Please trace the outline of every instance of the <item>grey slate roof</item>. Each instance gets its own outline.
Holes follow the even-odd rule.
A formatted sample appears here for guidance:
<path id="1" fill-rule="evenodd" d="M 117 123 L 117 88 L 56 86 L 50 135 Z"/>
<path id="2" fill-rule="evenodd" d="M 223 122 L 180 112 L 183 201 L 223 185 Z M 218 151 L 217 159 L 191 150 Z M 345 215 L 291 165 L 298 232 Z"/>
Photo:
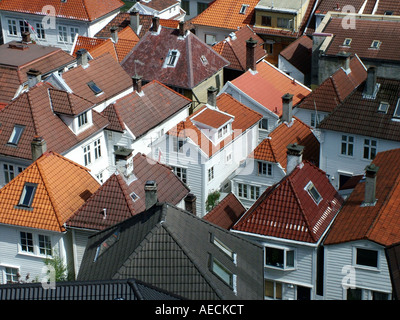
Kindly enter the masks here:
<path id="1" fill-rule="evenodd" d="M 186 298 L 196 300 L 237 299 L 263 299 L 263 251 L 262 247 L 239 236 L 201 219 L 190 213 L 169 204 L 158 203 L 150 209 L 140 213 L 125 221 L 96 234 L 89 239 L 78 276 L 78 280 L 120 279 L 135 278 Z M 214 257 L 236 276 L 236 285 L 237 293 L 211 271 L 209 267 L 211 257 Z M 216 237 L 236 253 L 237 257 L 236 265 L 230 258 L 211 242 L 212 235 Z M 95 260 L 97 249 L 108 238 L 114 234 L 119 229 L 119 236 L 117 241 L 111 245 Z"/>
<path id="2" fill-rule="evenodd" d="M 124 279 L 120 280 L 83 281 L 57 282 L 54 289 L 51 288 L 45 289 L 41 283 L 34 283 L 14 284 L 0 285 L 0 301 L 9 300 L 182 300 L 182 298 L 155 287 L 134 279 Z"/>

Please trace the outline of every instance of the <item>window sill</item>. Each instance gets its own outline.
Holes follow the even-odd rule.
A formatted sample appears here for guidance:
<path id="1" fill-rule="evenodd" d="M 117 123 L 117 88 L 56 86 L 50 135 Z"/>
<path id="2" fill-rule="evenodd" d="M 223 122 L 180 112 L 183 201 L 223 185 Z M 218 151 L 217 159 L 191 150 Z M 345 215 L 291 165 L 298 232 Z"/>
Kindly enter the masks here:
<path id="1" fill-rule="evenodd" d="M 356 269 L 367 271 L 370 271 L 375 273 L 379 273 L 381 270 L 377 267 L 372 267 L 360 265 L 354 265 L 353 267 Z"/>
<path id="2" fill-rule="evenodd" d="M 273 266 L 269 265 L 264 265 L 264 268 L 278 270 L 286 272 L 287 271 L 294 271 L 297 269 L 294 267 L 286 268 Z"/>
<path id="3" fill-rule="evenodd" d="M 52 256 L 48 256 L 40 254 L 33 253 L 21 251 L 18 251 L 18 255 L 29 257 L 40 259 L 50 258 L 51 260 Z"/>

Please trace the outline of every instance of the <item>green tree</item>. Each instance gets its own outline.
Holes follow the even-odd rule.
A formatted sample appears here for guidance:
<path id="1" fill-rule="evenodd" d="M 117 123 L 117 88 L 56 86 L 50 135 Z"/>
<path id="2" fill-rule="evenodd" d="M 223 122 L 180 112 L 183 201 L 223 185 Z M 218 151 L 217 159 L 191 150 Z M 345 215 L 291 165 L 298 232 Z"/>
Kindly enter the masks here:
<path id="1" fill-rule="evenodd" d="M 218 201 L 220 197 L 220 192 L 218 191 L 214 191 L 210 193 L 209 194 L 207 198 L 206 205 L 206 210 L 209 211 L 213 209 L 218 203 Z"/>

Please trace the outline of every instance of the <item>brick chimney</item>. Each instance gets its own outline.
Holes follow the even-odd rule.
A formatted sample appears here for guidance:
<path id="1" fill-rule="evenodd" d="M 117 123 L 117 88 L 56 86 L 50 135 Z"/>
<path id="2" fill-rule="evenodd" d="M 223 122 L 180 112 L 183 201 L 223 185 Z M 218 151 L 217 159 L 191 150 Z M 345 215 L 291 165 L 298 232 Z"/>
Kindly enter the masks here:
<path id="1" fill-rule="evenodd" d="M 282 122 L 285 122 L 290 123 L 292 120 L 292 103 L 293 95 L 288 93 L 286 93 L 282 98 L 282 114 L 281 118 Z"/>
<path id="2" fill-rule="evenodd" d="M 376 202 L 376 178 L 379 167 L 373 164 L 369 164 L 365 169 L 365 196 L 363 205 L 366 206 L 374 206 Z"/>
<path id="3" fill-rule="evenodd" d="M 156 204 L 158 200 L 157 195 L 157 183 L 153 180 L 149 181 L 146 181 L 144 189 L 145 191 L 145 206 L 146 210 L 147 210 Z"/>
<path id="4" fill-rule="evenodd" d="M 154 32 L 158 32 L 159 26 L 160 26 L 159 17 L 155 16 L 152 19 L 152 29 L 150 29 Z"/>
<path id="5" fill-rule="evenodd" d="M 216 106 L 216 101 L 217 93 L 218 89 L 212 86 L 208 88 L 207 93 L 207 104 L 210 106 L 215 108 Z"/>
<path id="6" fill-rule="evenodd" d="M 184 198 L 185 208 L 185 210 L 195 215 L 196 215 L 196 197 L 194 194 L 190 193 Z"/>
<path id="7" fill-rule="evenodd" d="M 88 62 L 88 54 L 86 49 L 79 49 L 76 53 L 77 60 L 77 64 L 83 66 L 83 67 L 87 66 Z"/>
<path id="8" fill-rule="evenodd" d="M 138 75 L 134 75 L 133 77 L 132 75 L 133 90 L 139 93 L 142 91 L 142 77 Z"/>
<path id="9" fill-rule="evenodd" d="M 292 144 L 287 145 L 287 160 L 286 171 L 286 175 L 289 175 L 298 165 L 302 163 L 302 156 L 303 154 L 304 146 L 301 146 L 296 143 Z"/>
<path id="10" fill-rule="evenodd" d="M 364 93 L 365 95 L 369 96 L 373 96 L 375 91 L 377 78 L 377 71 L 375 66 L 372 66 L 368 68 L 367 72 L 367 76 L 365 84 Z"/>
<path id="11" fill-rule="evenodd" d="M 140 22 L 139 17 L 139 13 L 137 9 L 135 8 L 129 13 L 130 19 L 130 25 L 133 30 L 137 35 L 139 31 Z"/>
<path id="12" fill-rule="evenodd" d="M 114 43 L 117 43 L 118 41 L 118 27 L 113 26 L 113 27 L 110 28 L 111 37 Z"/>
<path id="13" fill-rule="evenodd" d="M 246 70 L 252 69 L 250 70 L 256 71 L 256 66 L 255 49 L 257 45 L 257 41 L 252 38 L 251 38 L 246 41 Z"/>
<path id="14" fill-rule="evenodd" d="M 29 69 L 27 72 L 28 84 L 29 88 L 30 88 L 34 86 L 38 83 L 41 82 L 41 72 L 35 69 Z"/>
<path id="15" fill-rule="evenodd" d="M 22 43 L 30 43 L 31 41 L 30 32 L 25 31 L 23 32 L 22 33 Z"/>
<path id="16" fill-rule="evenodd" d="M 185 27 L 185 23 L 184 21 L 180 21 L 179 24 L 179 36 L 183 36 L 181 37 L 185 36 L 186 29 Z"/>
<path id="17" fill-rule="evenodd" d="M 47 150 L 47 146 L 46 141 L 42 138 L 44 137 L 36 136 L 35 136 L 31 143 L 32 160 L 35 161 Z"/>

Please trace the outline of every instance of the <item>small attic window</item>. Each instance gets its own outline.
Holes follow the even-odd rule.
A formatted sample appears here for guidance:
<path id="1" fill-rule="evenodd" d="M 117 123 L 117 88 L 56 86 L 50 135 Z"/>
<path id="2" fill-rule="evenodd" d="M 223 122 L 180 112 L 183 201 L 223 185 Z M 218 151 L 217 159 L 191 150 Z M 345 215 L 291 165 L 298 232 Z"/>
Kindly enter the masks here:
<path id="1" fill-rule="evenodd" d="M 166 60 L 166 66 L 171 67 L 175 67 L 178 59 L 179 57 L 179 51 L 177 50 L 170 50 L 168 53 Z"/>
<path id="2" fill-rule="evenodd" d="M 312 182 L 311 181 L 306 185 L 305 189 L 316 203 L 318 205 L 322 199 L 322 197 Z"/>
<path id="3" fill-rule="evenodd" d="M 18 205 L 20 207 L 31 208 L 33 201 L 34 196 L 36 191 L 37 185 L 38 184 L 29 183 L 25 183 L 22 191 L 20 199 Z"/>
<path id="4" fill-rule="evenodd" d="M 378 108 L 378 112 L 383 113 L 387 113 L 389 107 L 389 103 L 385 102 L 380 102 L 380 104 Z"/>
<path id="5" fill-rule="evenodd" d="M 242 4 L 241 8 L 239 13 L 241 14 L 245 14 L 247 10 L 247 8 L 250 6 L 246 4 Z"/>
<path id="6" fill-rule="evenodd" d="M 88 82 L 87 84 L 91 90 L 92 90 L 95 95 L 98 95 L 102 93 L 103 91 L 92 81 Z"/>
<path id="7" fill-rule="evenodd" d="M 398 99 L 395 110 L 393 116 L 393 117 L 398 118 L 400 118 L 400 107 L 399 109 L 400 102 L 400 98 L 398 98 Z"/>
<path id="8" fill-rule="evenodd" d="M 379 49 L 380 45 L 381 45 L 381 41 L 377 40 L 373 40 L 373 42 L 371 44 L 371 48 L 375 49 Z"/>
<path id="9" fill-rule="evenodd" d="M 134 192 L 133 191 L 130 195 L 130 196 L 134 202 L 138 200 L 139 198 L 139 196 Z"/>
<path id="10" fill-rule="evenodd" d="M 208 62 L 207 58 L 203 55 L 201 55 L 200 59 L 203 65 L 205 66 L 209 63 Z"/>
<path id="11" fill-rule="evenodd" d="M 8 144 L 17 145 L 21 137 L 23 131 L 25 127 L 24 126 L 16 125 L 15 125 L 12 132 L 10 137 L 8 141 Z"/>
<path id="12" fill-rule="evenodd" d="M 352 41 L 352 39 L 350 38 L 346 38 L 343 43 L 344 46 L 350 46 L 350 45 Z"/>

